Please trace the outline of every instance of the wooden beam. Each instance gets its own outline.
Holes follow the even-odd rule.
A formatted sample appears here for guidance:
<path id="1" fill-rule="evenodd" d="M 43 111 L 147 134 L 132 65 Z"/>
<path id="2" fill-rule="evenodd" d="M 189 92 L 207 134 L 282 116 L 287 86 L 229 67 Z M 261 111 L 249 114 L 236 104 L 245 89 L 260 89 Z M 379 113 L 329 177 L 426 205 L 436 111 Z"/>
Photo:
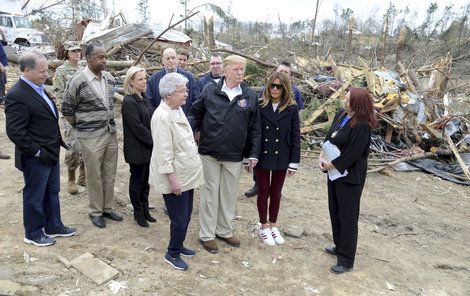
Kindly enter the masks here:
<path id="1" fill-rule="evenodd" d="M 449 147 L 455 156 L 465 175 L 470 182 L 470 173 L 465 163 L 461 157 L 456 147 L 448 133 L 445 130 L 444 135 L 449 145 Z"/>

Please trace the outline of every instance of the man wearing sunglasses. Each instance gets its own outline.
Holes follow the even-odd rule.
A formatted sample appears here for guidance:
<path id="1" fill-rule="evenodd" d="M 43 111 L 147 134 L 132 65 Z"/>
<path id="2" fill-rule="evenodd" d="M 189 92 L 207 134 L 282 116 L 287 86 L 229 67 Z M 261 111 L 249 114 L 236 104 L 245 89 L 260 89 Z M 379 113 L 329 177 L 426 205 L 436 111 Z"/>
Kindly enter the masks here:
<path id="1" fill-rule="evenodd" d="M 299 110 L 299 116 L 300 114 L 304 108 L 304 103 L 300 90 L 296 85 L 292 84 L 291 85 L 292 91 Z M 281 73 L 285 74 L 290 77 L 292 76 L 292 67 L 290 63 L 286 61 L 282 61 L 277 67 L 275 71 L 277 73 Z M 253 187 L 248 190 L 245 192 L 245 196 L 248 198 L 256 196 L 258 193 L 258 188 L 256 180 L 256 176 L 254 172 L 253 173 L 253 177 L 254 183 Z M 260 99 L 265 89 L 265 87 L 263 87 L 259 94 Z M 274 86 L 273 84 L 272 87 Z"/>

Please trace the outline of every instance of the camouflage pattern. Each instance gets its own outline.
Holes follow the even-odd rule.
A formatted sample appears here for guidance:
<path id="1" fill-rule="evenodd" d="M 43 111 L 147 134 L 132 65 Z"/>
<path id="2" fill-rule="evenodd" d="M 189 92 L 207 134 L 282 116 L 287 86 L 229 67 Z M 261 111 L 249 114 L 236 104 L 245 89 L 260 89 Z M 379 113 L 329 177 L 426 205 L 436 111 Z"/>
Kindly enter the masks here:
<path id="1" fill-rule="evenodd" d="M 83 161 L 82 158 L 80 146 L 76 138 L 76 132 L 74 128 L 62 117 L 62 124 L 64 139 L 66 143 L 69 148 L 66 152 L 65 157 L 65 163 L 68 168 L 68 170 L 75 171 Z M 74 75 L 79 71 L 83 69 L 83 67 L 79 66 L 76 67 L 72 65 L 66 60 L 63 65 L 59 66 L 56 70 L 55 75 L 53 79 L 53 88 L 55 93 L 57 97 L 57 101 L 61 103 L 66 85 L 70 78 Z"/>
<path id="2" fill-rule="evenodd" d="M 55 75 L 53 78 L 53 89 L 56 95 L 58 100 L 61 101 L 65 90 L 66 85 L 70 78 L 83 68 L 82 66 L 75 66 L 71 65 L 68 61 L 65 61 L 63 65 L 59 66 L 56 70 Z"/>

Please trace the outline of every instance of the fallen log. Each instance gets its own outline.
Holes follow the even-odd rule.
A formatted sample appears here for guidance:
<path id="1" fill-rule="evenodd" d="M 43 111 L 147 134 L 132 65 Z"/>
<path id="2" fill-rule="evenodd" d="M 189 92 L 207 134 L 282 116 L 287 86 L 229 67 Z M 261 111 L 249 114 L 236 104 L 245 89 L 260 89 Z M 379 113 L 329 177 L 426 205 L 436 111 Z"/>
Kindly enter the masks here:
<path id="1" fill-rule="evenodd" d="M 367 171 L 367 173 L 378 172 L 388 167 L 390 167 L 401 162 L 415 160 L 425 158 L 427 158 L 435 155 L 435 153 L 431 152 L 427 152 L 421 154 L 399 158 L 386 164 L 383 166 L 370 170 Z"/>
<path id="2" fill-rule="evenodd" d="M 130 67 L 135 63 L 131 60 L 132 61 L 120 61 L 108 60 L 107 63 L 107 67 L 115 69 L 126 68 Z M 61 60 L 55 59 L 51 61 L 49 61 L 49 64 L 50 68 L 54 69 L 60 66 L 64 63 L 64 60 Z M 86 66 L 86 60 L 82 60 L 78 62 L 80 66 Z"/>

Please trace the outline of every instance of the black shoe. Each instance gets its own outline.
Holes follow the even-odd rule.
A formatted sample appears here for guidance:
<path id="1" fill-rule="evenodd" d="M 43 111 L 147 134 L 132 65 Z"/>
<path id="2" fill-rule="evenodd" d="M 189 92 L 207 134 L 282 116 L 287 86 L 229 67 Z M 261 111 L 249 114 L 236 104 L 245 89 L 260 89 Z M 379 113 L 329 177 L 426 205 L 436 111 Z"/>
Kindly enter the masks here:
<path id="1" fill-rule="evenodd" d="M 92 216 L 90 215 L 91 220 L 93 225 L 94 225 L 99 228 L 104 228 L 106 227 L 106 223 L 103 217 L 101 216 Z"/>
<path id="2" fill-rule="evenodd" d="M 337 254 L 337 250 L 336 246 L 330 246 L 325 248 L 325 252 L 336 256 Z"/>
<path id="3" fill-rule="evenodd" d="M 255 184 L 255 185 L 244 193 L 244 195 L 248 198 L 256 196 L 258 193 L 258 187 L 256 183 Z"/>
<path id="4" fill-rule="evenodd" d="M 335 265 L 330 268 L 330 270 L 331 272 L 336 274 L 340 274 L 351 271 L 353 269 L 351 268 L 346 267 L 339 265 Z"/>
<path id="5" fill-rule="evenodd" d="M 105 218 L 107 218 L 114 221 L 123 221 L 123 217 L 119 214 L 117 212 L 113 212 L 113 211 L 111 212 L 103 212 L 102 216 Z"/>
<path id="6" fill-rule="evenodd" d="M 78 230 L 74 229 L 76 228 L 63 226 L 63 227 L 55 231 L 49 233 L 49 232 L 45 233 L 46 236 L 54 238 L 59 237 L 69 237 L 75 235 L 76 231 Z"/>
<path id="7" fill-rule="evenodd" d="M 153 223 L 157 222 L 157 220 L 153 217 L 151 215 L 149 211 L 148 210 L 144 210 L 144 217 L 146 221 Z"/>
<path id="8" fill-rule="evenodd" d="M 147 228 L 149 227 L 149 225 L 146 220 L 143 213 L 141 212 L 134 212 L 134 219 L 137 223 L 138 225 L 142 227 Z"/>

